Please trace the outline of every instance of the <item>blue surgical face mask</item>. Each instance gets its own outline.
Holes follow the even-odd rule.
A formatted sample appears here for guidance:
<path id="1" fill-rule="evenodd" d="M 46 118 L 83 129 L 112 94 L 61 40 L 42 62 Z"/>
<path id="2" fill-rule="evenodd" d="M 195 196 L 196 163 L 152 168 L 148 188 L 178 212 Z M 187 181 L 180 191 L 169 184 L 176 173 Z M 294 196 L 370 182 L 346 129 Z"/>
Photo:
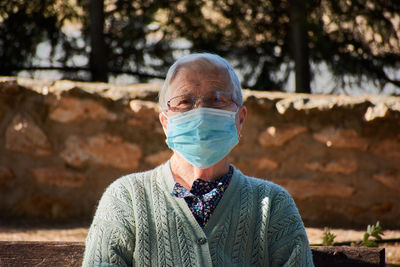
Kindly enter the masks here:
<path id="1" fill-rule="evenodd" d="M 236 112 L 218 109 L 208 108 L 197 108 L 174 116 L 168 117 L 168 125 L 167 142 L 169 147 L 179 153 L 187 161 L 198 168 L 204 169 L 214 165 L 226 156 L 238 142 L 238 134 L 235 122 Z"/>

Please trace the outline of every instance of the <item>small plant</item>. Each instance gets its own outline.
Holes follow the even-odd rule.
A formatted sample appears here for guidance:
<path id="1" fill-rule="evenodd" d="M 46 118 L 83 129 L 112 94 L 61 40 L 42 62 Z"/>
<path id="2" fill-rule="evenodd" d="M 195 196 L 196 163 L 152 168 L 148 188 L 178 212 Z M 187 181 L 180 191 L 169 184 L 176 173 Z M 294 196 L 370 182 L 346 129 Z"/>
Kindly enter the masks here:
<path id="1" fill-rule="evenodd" d="M 377 244 L 376 240 L 380 240 L 383 238 L 380 236 L 384 235 L 382 231 L 382 226 L 381 228 L 380 224 L 378 220 L 375 225 L 369 225 L 367 226 L 367 230 L 364 234 L 363 239 L 361 243 L 362 246 L 371 247 L 378 247 L 378 242 Z M 376 239 L 372 240 L 370 239 L 370 237 L 374 237 Z"/>
<path id="2" fill-rule="evenodd" d="M 336 235 L 330 232 L 330 228 L 326 227 L 324 229 L 322 241 L 322 245 L 326 246 L 330 246 L 334 245 L 334 240 L 336 236 Z"/>

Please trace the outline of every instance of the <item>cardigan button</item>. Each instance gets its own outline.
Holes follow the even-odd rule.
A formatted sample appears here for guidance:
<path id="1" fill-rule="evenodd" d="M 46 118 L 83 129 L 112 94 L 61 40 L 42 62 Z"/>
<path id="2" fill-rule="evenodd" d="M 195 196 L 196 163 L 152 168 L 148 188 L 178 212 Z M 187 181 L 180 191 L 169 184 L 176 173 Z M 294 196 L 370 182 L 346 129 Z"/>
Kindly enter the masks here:
<path id="1" fill-rule="evenodd" d="M 204 245 L 207 241 L 207 239 L 205 238 L 199 238 L 197 241 L 198 245 Z"/>

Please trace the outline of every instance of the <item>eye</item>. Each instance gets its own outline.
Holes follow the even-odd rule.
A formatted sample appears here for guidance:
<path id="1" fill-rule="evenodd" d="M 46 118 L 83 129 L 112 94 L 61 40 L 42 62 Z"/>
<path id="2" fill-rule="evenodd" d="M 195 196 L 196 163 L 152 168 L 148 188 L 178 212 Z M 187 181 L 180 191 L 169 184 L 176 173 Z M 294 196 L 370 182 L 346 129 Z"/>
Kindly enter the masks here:
<path id="1" fill-rule="evenodd" d="M 217 96 L 213 98 L 213 102 L 217 105 L 224 105 L 229 103 L 230 101 L 230 99 L 226 97 L 222 96 L 224 95 L 221 95 Z"/>
<path id="2" fill-rule="evenodd" d="M 230 102 L 230 98 L 226 97 L 222 95 L 221 95 L 218 100 L 218 101 L 222 103 L 226 103 Z"/>
<path id="3" fill-rule="evenodd" d="M 218 103 L 221 99 L 220 98 L 218 95 L 214 95 L 216 96 L 213 96 L 208 99 L 209 101 Z"/>
<path id="4" fill-rule="evenodd" d="M 204 100 L 207 105 L 212 107 L 216 107 L 217 108 L 227 106 L 229 105 L 231 101 L 229 96 L 224 92 L 219 91 L 216 91 L 209 93 L 205 98 Z"/>
<path id="5" fill-rule="evenodd" d="M 193 108 L 195 101 L 195 100 L 193 96 L 188 94 L 189 95 L 182 95 L 171 98 L 168 102 L 168 105 L 169 109 L 175 112 L 182 112 L 187 111 Z"/>
<path id="6" fill-rule="evenodd" d="M 182 99 L 184 100 L 180 100 L 177 104 L 178 106 L 183 105 L 190 105 L 192 101 L 191 101 L 188 99 Z"/>

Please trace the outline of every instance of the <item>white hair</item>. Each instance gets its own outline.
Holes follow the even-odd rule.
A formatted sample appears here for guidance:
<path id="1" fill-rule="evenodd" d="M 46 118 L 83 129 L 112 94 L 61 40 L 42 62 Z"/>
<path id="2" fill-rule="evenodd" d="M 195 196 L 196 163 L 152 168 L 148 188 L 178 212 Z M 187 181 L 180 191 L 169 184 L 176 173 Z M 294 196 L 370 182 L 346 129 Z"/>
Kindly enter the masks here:
<path id="1" fill-rule="evenodd" d="M 242 89 L 238 78 L 234 70 L 227 60 L 215 54 L 205 53 L 195 53 L 186 56 L 176 61 L 169 69 L 166 76 L 164 83 L 159 92 L 159 104 L 162 110 L 167 110 L 167 99 L 170 84 L 176 75 L 178 71 L 183 64 L 191 62 L 200 62 L 204 63 L 209 66 L 213 66 L 221 68 L 227 71 L 233 88 L 233 99 L 237 104 L 241 105 L 243 104 Z"/>

